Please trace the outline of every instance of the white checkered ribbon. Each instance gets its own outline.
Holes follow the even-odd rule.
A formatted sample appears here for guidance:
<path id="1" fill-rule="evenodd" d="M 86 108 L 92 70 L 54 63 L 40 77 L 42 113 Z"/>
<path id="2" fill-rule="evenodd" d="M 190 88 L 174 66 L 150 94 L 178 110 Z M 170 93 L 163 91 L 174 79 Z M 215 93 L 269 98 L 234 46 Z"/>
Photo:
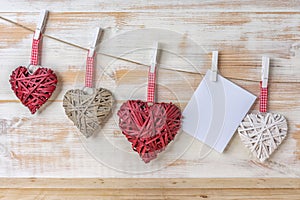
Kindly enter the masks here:
<path id="1" fill-rule="evenodd" d="M 36 66 L 39 65 L 40 61 L 40 43 L 42 36 L 42 35 L 41 33 L 38 39 L 34 39 L 34 37 L 32 43 L 31 58 L 31 63 L 30 61 L 31 65 L 32 65 Z"/>
<path id="2" fill-rule="evenodd" d="M 152 69 L 151 71 L 151 67 L 149 68 L 148 77 L 148 87 L 147 98 L 147 102 L 154 103 L 155 101 L 155 94 L 156 78 L 156 66 L 153 71 Z"/>
<path id="3" fill-rule="evenodd" d="M 44 31 L 44 27 L 46 23 L 48 14 L 48 11 L 46 10 L 42 10 L 39 17 L 39 21 L 37 25 L 37 27 L 35 31 L 33 36 L 32 47 L 31 56 L 31 60 L 30 64 L 36 66 L 40 64 L 40 49 L 42 38 L 42 32 Z"/>
<path id="4" fill-rule="evenodd" d="M 93 83 L 94 69 L 95 53 L 91 56 L 90 55 L 89 57 L 90 53 L 89 51 L 88 54 L 86 62 L 86 69 L 85 82 L 85 86 L 91 88 L 93 87 Z"/>
<path id="5" fill-rule="evenodd" d="M 260 108 L 259 107 L 260 111 L 260 112 L 264 113 L 267 112 L 267 108 L 268 94 L 268 87 L 263 88 L 262 86 L 262 82 L 260 82 L 260 98 L 259 96 L 260 102 L 260 106 L 259 104 Z"/>

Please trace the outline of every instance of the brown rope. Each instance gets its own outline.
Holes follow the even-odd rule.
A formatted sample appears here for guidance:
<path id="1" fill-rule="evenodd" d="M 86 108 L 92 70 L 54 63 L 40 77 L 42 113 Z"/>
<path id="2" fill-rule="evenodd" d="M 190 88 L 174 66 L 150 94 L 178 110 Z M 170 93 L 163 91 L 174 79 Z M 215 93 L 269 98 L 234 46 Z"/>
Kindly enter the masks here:
<path id="1" fill-rule="evenodd" d="M 142 66 L 149 67 L 149 64 L 147 64 L 141 63 L 136 61 L 121 57 L 101 52 L 97 52 L 101 55 L 116 59 L 135 64 Z M 43 34 L 44 36 L 62 43 L 78 48 L 84 50 L 88 51 L 88 48 L 85 48 L 75 44 L 59 39 L 49 35 Z M 34 32 L 34 30 L 23 25 L 1 16 L 0 15 L 0 19 L 1 19 L 8 22 L 25 29 L 30 31 Z M 204 75 L 204 74 L 197 72 L 187 71 L 179 69 L 172 69 L 161 66 L 159 67 L 166 70 L 174 71 L 191 74 L 197 74 Z M 239 78 L 227 76 L 223 76 L 226 78 L 233 80 L 243 81 L 252 82 L 260 82 L 260 80 L 256 80 L 243 78 Z M 300 83 L 300 81 L 277 81 L 269 80 L 270 83 Z"/>

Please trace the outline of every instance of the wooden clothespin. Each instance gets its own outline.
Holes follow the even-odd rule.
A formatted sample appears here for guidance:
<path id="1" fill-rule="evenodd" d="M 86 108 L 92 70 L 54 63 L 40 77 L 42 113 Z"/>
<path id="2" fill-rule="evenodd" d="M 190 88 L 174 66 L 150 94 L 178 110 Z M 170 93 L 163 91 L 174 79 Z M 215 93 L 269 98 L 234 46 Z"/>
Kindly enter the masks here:
<path id="1" fill-rule="evenodd" d="M 39 17 L 39 21 L 36 28 L 34 35 L 34 39 L 37 40 L 38 40 L 41 34 L 43 33 L 44 29 L 47 19 L 48 15 L 48 11 L 46 10 L 42 10 Z"/>
<path id="2" fill-rule="evenodd" d="M 157 42 L 155 42 L 154 45 L 155 50 L 154 51 L 153 56 L 151 60 L 150 69 L 150 73 L 154 73 L 155 71 L 155 69 L 157 65 L 158 59 L 159 43 Z"/>
<path id="3" fill-rule="evenodd" d="M 218 51 L 212 51 L 212 58 L 211 71 L 211 75 L 210 80 L 214 82 L 218 81 L 217 80 L 218 70 Z"/>
<path id="4" fill-rule="evenodd" d="M 99 26 L 96 31 L 96 34 L 91 47 L 89 48 L 89 52 L 88 57 L 93 57 L 95 52 L 95 50 L 97 46 L 99 40 L 102 34 L 103 30 L 103 28 L 102 30 Z"/>
<path id="5" fill-rule="evenodd" d="M 262 88 L 267 88 L 268 84 L 269 72 L 269 59 L 270 61 L 269 57 L 263 56 L 262 59 L 262 75 L 261 79 L 262 83 Z"/>
<path id="6" fill-rule="evenodd" d="M 155 102 L 155 98 L 156 80 L 156 69 L 158 61 L 158 50 L 159 46 L 158 42 L 155 42 L 154 44 L 154 48 L 155 48 L 153 56 L 151 60 L 150 67 L 148 75 L 148 79 L 147 96 L 147 102 L 149 103 L 153 103 Z"/>

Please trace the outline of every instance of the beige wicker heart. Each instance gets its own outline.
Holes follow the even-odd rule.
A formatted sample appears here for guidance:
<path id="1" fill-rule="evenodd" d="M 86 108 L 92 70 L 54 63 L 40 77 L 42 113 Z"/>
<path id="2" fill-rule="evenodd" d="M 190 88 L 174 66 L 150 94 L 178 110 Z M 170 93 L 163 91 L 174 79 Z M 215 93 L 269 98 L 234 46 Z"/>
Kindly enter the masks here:
<path id="1" fill-rule="evenodd" d="M 98 89 L 94 89 L 94 91 L 92 94 L 88 94 L 84 91 L 79 89 L 67 91 L 63 99 L 63 105 L 66 114 L 73 122 L 85 137 L 90 137 L 100 126 L 105 120 L 110 113 L 113 105 L 114 100 L 112 94 L 109 90 L 102 88 Z"/>
<path id="2" fill-rule="evenodd" d="M 246 116 L 239 126 L 238 131 L 240 137 L 245 146 L 249 148 L 252 153 L 262 162 L 269 158 L 271 154 L 275 151 L 282 142 L 286 136 L 288 127 L 287 126 L 287 122 L 284 116 L 279 114 L 269 113 L 256 113 L 258 114 L 251 113 Z"/>

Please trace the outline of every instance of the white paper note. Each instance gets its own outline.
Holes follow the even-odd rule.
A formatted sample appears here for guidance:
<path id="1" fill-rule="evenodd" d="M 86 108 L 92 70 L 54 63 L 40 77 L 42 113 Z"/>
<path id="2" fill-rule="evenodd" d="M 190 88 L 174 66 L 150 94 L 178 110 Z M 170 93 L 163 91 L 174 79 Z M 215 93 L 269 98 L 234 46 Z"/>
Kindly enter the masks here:
<path id="1" fill-rule="evenodd" d="M 216 82 L 210 81 L 210 76 L 211 70 L 208 70 L 205 76 L 193 95 L 191 99 L 183 112 L 183 122 L 182 126 L 184 131 L 193 136 L 214 149 L 219 152 L 222 153 L 232 137 L 240 123 L 251 107 L 257 97 L 252 94 L 219 75 Z"/>

